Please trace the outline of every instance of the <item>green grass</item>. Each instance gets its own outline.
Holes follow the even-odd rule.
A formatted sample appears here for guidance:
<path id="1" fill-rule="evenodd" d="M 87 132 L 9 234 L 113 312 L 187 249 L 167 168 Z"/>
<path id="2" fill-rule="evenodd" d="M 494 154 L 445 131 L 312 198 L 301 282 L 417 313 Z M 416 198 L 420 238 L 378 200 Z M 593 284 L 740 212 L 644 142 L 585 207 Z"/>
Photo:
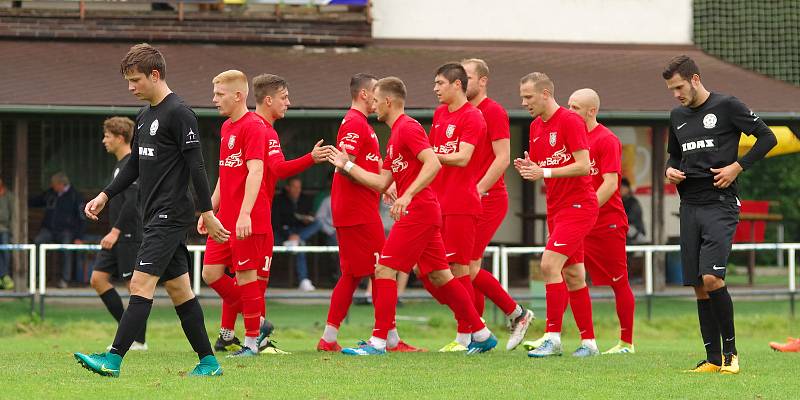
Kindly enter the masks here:
<path id="1" fill-rule="evenodd" d="M 741 356 L 742 373 L 738 376 L 700 375 L 681 373 L 703 357 L 693 301 L 660 299 L 655 301 L 652 321 L 645 321 L 643 303 L 639 308 L 635 330 L 637 355 L 603 356 L 581 361 L 566 355 L 556 359 L 532 360 L 520 349 L 514 352 L 498 351 L 470 358 L 460 354 L 392 354 L 382 357 L 352 358 L 336 354 L 321 354 L 314 351 L 326 314 L 326 306 L 268 303 L 269 318 L 278 326 L 274 337 L 280 347 L 295 353 L 287 356 L 262 356 L 254 359 L 232 360 L 221 358 L 225 375 L 215 379 L 192 379 L 184 375 L 197 361 L 182 333 L 173 309 L 158 300 L 147 327 L 150 350 L 145 353 L 131 353 L 125 358 L 120 379 L 102 378 L 79 367 L 70 353 L 102 351 L 112 340 L 116 326 L 101 305 L 49 305 L 45 322 L 27 315 L 27 301 L 0 301 L 0 399 L 56 398 L 109 399 L 115 398 L 224 399 L 244 398 L 369 399 L 464 399 L 617 398 L 621 396 L 649 399 L 673 398 L 764 399 L 796 398 L 797 365 L 800 354 L 772 353 L 766 342 L 800 334 L 800 323 L 789 318 L 788 301 L 736 302 L 737 342 Z M 400 334 L 410 343 L 435 349 L 452 339 L 454 328 L 448 309 L 424 302 L 408 304 L 398 310 Z M 349 322 L 343 326 L 339 343 L 350 344 L 370 334 L 373 314 L 370 307 L 354 306 Z M 617 325 L 612 303 L 595 303 L 596 330 L 601 351 L 616 343 Z M 564 351 L 570 351 L 579 344 L 570 313 L 565 318 Z M 206 320 L 210 335 L 216 336 L 219 308 L 206 302 Z M 539 337 L 542 327 L 541 318 L 528 334 L 529 338 Z M 501 348 L 508 336 L 500 326 L 491 326 L 501 338 Z M 424 321 L 404 317 L 423 317 Z"/>

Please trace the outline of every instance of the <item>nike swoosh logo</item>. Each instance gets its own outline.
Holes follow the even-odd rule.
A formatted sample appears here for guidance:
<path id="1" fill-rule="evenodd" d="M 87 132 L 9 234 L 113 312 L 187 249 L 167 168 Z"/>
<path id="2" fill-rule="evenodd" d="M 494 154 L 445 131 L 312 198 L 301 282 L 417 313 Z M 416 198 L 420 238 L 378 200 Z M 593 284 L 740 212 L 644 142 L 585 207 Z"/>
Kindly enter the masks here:
<path id="1" fill-rule="evenodd" d="M 546 326 L 551 327 L 549 326 L 553 326 L 556 324 L 549 324 Z"/>
<path id="2" fill-rule="evenodd" d="M 446 256 L 446 257 L 450 257 L 456 254 L 455 252 L 451 253 L 447 253 Z"/>
<path id="3" fill-rule="evenodd" d="M 586 330 L 582 330 L 584 331 L 580 331 L 579 334 L 582 334 L 586 332 Z"/>
<path id="4" fill-rule="evenodd" d="M 557 247 L 565 246 L 567 244 L 563 243 L 554 242 L 554 246 Z"/>
<path id="5" fill-rule="evenodd" d="M 245 264 L 250 261 L 250 259 L 246 259 L 248 260 L 240 261 L 239 260 L 238 265 L 241 266 Z"/>
<path id="6" fill-rule="evenodd" d="M 132 273 L 124 273 L 123 272 L 122 277 L 127 277 L 132 275 Z"/>
<path id="7" fill-rule="evenodd" d="M 392 256 L 387 256 L 381 255 L 380 257 L 381 259 L 385 259 L 392 258 Z"/>
<path id="8" fill-rule="evenodd" d="M 109 369 L 105 367 L 105 364 L 102 364 L 100 370 L 103 372 L 117 372 L 118 370 Z"/>
<path id="9" fill-rule="evenodd" d="M 618 276 L 620 277 L 612 278 L 613 283 L 614 282 L 616 282 L 620 280 L 623 276 Z"/>
<path id="10" fill-rule="evenodd" d="M 727 342 L 729 342 L 734 340 L 735 338 L 734 336 L 733 338 L 727 339 L 724 340 Z"/>
<path id="11" fill-rule="evenodd" d="M 141 127 L 145 124 L 141 124 L 137 126 L 137 130 L 141 129 Z"/>
<path id="12" fill-rule="evenodd" d="M 704 343 L 704 346 L 710 346 L 711 345 L 710 341 L 709 343 Z"/>
<path id="13" fill-rule="evenodd" d="M 140 261 L 139 265 L 142 266 L 146 265 L 150 265 L 154 263 L 150 262 L 144 262 Z"/>
<path id="14" fill-rule="evenodd" d="M 681 128 L 687 124 L 688 123 L 684 123 L 676 127 L 676 130 L 680 130 Z"/>
<path id="15" fill-rule="evenodd" d="M 713 266 L 712 269 L 717 270 L 723 270 L 727 267 L 723 266 Z"/>
<path id="16" fill-rule="evenodd" d="M 539 141 L 539 137 L 537 137 L 533 139 L 534 144 L 538 139 Z"/>

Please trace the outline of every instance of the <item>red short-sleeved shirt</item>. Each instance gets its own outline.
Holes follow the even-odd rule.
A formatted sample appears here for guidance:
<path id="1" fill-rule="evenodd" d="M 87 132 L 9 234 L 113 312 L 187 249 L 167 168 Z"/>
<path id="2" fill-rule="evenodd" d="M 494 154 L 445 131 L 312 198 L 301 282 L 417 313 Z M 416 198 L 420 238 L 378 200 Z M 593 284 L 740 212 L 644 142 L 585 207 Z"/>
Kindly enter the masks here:
<path id="1" fill-rule="evenodd" d="M 621 183 L 621 155 L 622 147 L 620 141 L 613 132 L 603 125 L 599 124 L 587 134 L 590 148 L 590 155 L 592 186 L 596 192 L 603 182 L 603 174 L 615 172 L 618 176 L 618 188 L 604 205 L 600 208 L 596 226 L 605 226 L 615 224 L 619 226 L 627 225 L 627 216 L 624 209 L 619 190 Z"/>
<path id="2" fill-rule="evenodd" d="M 417 157 L 420 152 L 426 149 L 431 149 L 423 127 L 416 120 L 404 114 L 399 117 L 392 126 L 385 157 L 382 168 L 391 171 L 397 188 L 398 196 L 402 196 L 421 171 L 423 164 Z M 408 214 L 401 218 L 413 223 L 441 226 L 441 209 L 436 195 L 429 185 L 415 195 L 407 208 Z"/>
<path id="3" fill-rule="evenodd" d="M 478 181 L 485 175 L 495 158 L 492 142 L 503 139 L 510 139 L 510 127 L 508 114 L 504 108 L 498 103 L 492 99 L 487 97 L 479 103 L 477 107 L 481 112 L 485 120 L 487 128 L 487 135 L 483 145 L 476 148 L 476 151 L 480 150 L 477 155 L 479 163 L 478 173 L 477 177 Z M 497 181 L 489 190 L 490 194 L 495 192 L 506 191 L 506 187 L 504 181 L 504 174 L 501 174 Z"/>
<path id="4" fill-rule="evenodd" d="M 229 119 L 222 124 L 219 163 L 220 195 L 220 205 L 217 216 L 226 229 L 233 231 L 240 213 L 245 191 L 245 183 L 249 171 L 246 165 L 247 160 L 264 160 L 266 144 L 266 126 L 261 118 L 252 112 L 248 112 L 238 120 L 234 122 Z M 270 208 L 268 204 L 269 193 L 265 182 L 262 178 L 262 183 L 251 213 L 251 217 L 253 233 L 262 234 L 271 231 L 270 220 Z"/>
<path id="5" fill-rule="evenodd" d="M 358 184 L 342 174 L 336 173 L 333 178 L 331 193 L 332 214 L 334 226 L 338 227 L 358 225 L 372 223 L 381 223 L 379 212 L 379 194 L 368 187 Z M 345 116 L 338 131 L 337 140 L 337 146 L 356 158 L 354 163 L 369 172 L 380 173 L 381 156 L 377 137 L 364 114 L 357 110 L 351 108 Z"/>
<path id="6" fill-rule="evenodd" d="M 543 168 L 557 168 L 575 163 L 572 153 L 581 150 L 589 150 L 588 141 L 585 123 L 579 115 L 561 106 L 546 123 L 538 116 L 530 125 L 529 155 L 531 160 Z M 588 202 L 597 207 L 596 195 L 592 187 L 591 176 L 560 178 L 544 178 L 548 214 L 552 215 L 561 209 Z"/>
<path id="7" fill-rule="evenodd" d="M 429 137 L 430 143 L 437 154 L 450 154 L 459 151 L 462 142 L 474 145 L 475 149 L 468 165 L 464 167 L 448 166 L 444 165 L 431 185 L 438 197 L 444 215 L 462 214 L 477 215 L 481 212 L 480 198 L 476 187 L 481 163 L 475 156 L 484 150 L 480 148 L 485 146 L 486 123 L 480 111 L 469 103 L 465 103 L 462 107 L 452 113 L 448 110 L 447 105 L 441 105 L 435 111 Z"/>

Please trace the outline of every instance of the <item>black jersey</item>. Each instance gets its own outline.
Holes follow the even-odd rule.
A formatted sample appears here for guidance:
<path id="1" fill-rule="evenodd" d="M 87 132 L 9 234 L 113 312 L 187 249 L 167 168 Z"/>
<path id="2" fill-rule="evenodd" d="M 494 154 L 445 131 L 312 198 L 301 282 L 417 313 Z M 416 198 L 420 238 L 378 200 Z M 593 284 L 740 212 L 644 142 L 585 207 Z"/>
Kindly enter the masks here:
<path id="1" fill-rule="evenodd" d="M 696 108 L 681 106 L 672 110 L 670 117 L 670 126 L 668 146 L 669 159 L 668 165 L 685 173 L 686 179 L 677 186 L 682 201 L 695 204 L 705 204 L 722 202 L 737 203 L 737 186 L 735 180 L 728 188 L 720 189 L 714 187 L 714 174 L 710 169 L 728 166 L 738 160 L 738 147 L 741 133 L 758 136 L 763 132 L 771 132 L 762 120 L 736 97 L 715 93 L 711 93 L 708 99 L 700 106 Z M 755 160 L 746 162 L 739 160 L 744 169 L 748 168 Z"/>
<path id="2" fill-rule="evenodd" d="M 153 225 L 178 227 L 191 225 L 195 222 L 193 201 L 187 188 L 191 177 L 200 202 L 201 211 L 211 210 L 210 193 L 202 159 L 196 114 L 175 93 L 170 93 L 157 105 L 143 107 L 136 118 L 136 129 L 133 136 L 131 157 L 125 167 L 104 191 L 111 198 L 132 183 L 138 178 L 140 203 L 145 227 Z"/>
<path id="3" fill-rule="evenodd" d="M 138 197 L 139 191 L 137 182 L 135 182 L 118 195 L 108 201 L 108 214 L 111 227 L 119 229 L 120 233 L 118 241 L 141 241 L 142 235 L 142 215 Z M 130 158 L 130 153 L 118 161 L 115 166 L 112 176 L 112 181 L 123 168 Z"/>

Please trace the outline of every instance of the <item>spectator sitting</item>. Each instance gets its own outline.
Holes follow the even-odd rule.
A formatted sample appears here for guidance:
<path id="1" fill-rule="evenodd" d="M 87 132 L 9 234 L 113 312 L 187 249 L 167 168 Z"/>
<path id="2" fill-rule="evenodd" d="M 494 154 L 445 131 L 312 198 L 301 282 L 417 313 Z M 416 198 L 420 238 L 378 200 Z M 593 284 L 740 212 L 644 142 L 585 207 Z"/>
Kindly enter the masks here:
<path id="1" fill-rule="evenodd" d="M 70 183 L 68 176 L 62 172 L 58 172 L 51 177 L 50 188 L 40 195 L 30 199 L 29 207 L 45 207 L 45 213 L 41 228 L 35 239 L 37 246 L 44 243 L 81 244 L 84 227 L 83 207 L 84 201 L 82 196 Z M 62 288 L 67 287 L 69 281 L 73 280 L 74 267 L 73 256 L 69 251 L 63 251 L 63 258 L 61 276 L 58 286 Z"/>
<path id="2" fill-rule="evenodd" d="M 287 180 L 283 192 L 275 196 L 272 211 L 272 219 L 275 243 L 279 243 L 288 246 L 304 245 L 307 241 L 321 229 L 321 224 L 312 214 L 312 202 L 310 197 L 302 194 L 302 182 L 300 178 L 294 177 Z M 306 256 L 305 252 L 297 252 L 296 257 L 296 272 L 299 283 L 298 289 L 302 291 L 312 291 L 316 289 L 309 278 Z"/>
<path id="3" fill-rule="evenodd" d="M 629 229 L 627 235 L 627 244 L 632 244 L 641 243 L 645 241 L 646 232 L 643 221 L 641 204 L 639 202 L 634 196 L 627 178 L 622 178 L 621 180 L 620 193 L 622 198 L 624 209 L 628 217 Z"/>

